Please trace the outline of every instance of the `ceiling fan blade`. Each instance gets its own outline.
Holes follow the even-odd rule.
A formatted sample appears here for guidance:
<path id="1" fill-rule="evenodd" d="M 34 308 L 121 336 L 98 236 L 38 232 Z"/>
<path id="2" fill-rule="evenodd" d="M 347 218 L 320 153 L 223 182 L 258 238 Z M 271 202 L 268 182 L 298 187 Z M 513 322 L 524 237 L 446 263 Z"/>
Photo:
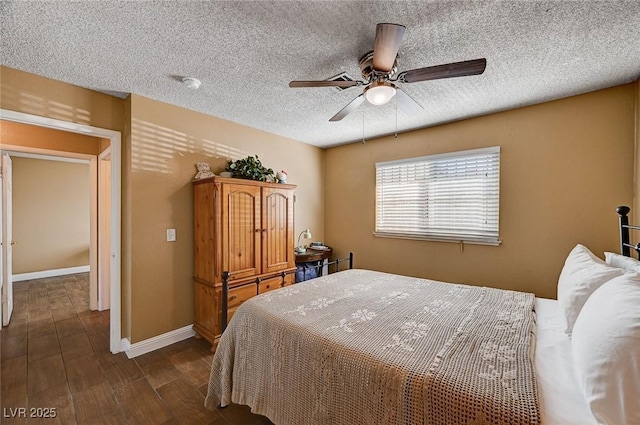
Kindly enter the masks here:
<path id="1" fill-rule="evenodd" d="M 359 106 L 363 103 L 365 99 L 364 94 L 361 94 L 353 100 L 328 121 L 338 121 L 342 119 L 355 110 Z"/>
<path id="2" fill-rule="evenodd" d="M 374 70 L 389 73 L 393 68 L 397 54 L 406 28 L 402 25 L 386 23 L 379 23 L 376 27 L 376 33 L 374 45 L 373 64 Z"/>
<path id="3" fill-rule="evenodd" d="M 413 115 L 423 111 L 423 107 L 419 104 L 405 92 L 397 87 L 395 96 L 398 108 L 408 115 Z"/>
<path id="4" fill-rule="evenodd" d="M 398 75 L 397 80 L 402 82 L 409 83 L 448 78 L 476 75 L 482 74 L 486 67 L 486 58 L 478 59 L 440 65 L 405 71 Z"/>
<path id="5" fill-rule="evenodd" d="M 328 81 L 292 81 L 289 83 L 289 87 L 294 88 L 319 87 L 340 87 L 345 88 L 362 85 L 362 81 Z"/>

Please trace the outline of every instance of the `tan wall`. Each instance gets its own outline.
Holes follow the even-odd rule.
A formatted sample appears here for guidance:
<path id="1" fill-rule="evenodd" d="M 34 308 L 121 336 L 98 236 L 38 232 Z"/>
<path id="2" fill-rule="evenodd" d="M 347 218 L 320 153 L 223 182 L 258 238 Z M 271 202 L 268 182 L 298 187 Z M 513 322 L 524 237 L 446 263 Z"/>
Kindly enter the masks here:
<path id="1" fill-rule="evenodd" d="M 90 219 L 90 170 L 88 164 L 55 161 L 16 157 L 12 157 L 13 169 L 13 238 L 16 243 L 13 250 L 13 273 L 16 274 L 89 265 Z"/>
<path id="2" fill-rule="evenodd" d="M 102 153 L 103 152 L 111 146 L 110 141 L 107 139 L 100 139 L 99 145 L 98 148 L 98 153 Z"/>
<path id="3" fill-rule="evenodd" d="M 396 141 L 391 137 L 327 149 L 325 186 L 333 188 L 326 193 L 325 218 L 325 240 L 341 254 L 354 250 L 356 267 L 457 282 L 534 292 L 538 296 L 555 298 L 557 279 L 567 254 L 576 243 L 584 243 L 602 258 L 604 250 L 618 250 L 618 242 L 616 206 L 633 202 L 635 83 L 565 99 L 402 134 Z M 373 236 L 375 213 L 375 162 L 496 145 L 501 146 L 500 247 L 465 245 L 463 253 L 458 244 L 378 238 Z"/>
<path id="4" fill-rule="evenodd" d="M 132 94 L 131 99 L 131 150 L 126 153 L 127 159 L 128 200 L 130 217 L 131 280 L 131 342 L 137 342 L 190 324 L 193 320 L 193 232 L 192 179 L 196 172 L 195 163 L 200 161 L 209 162 L 215 174 L 223 170 L 229 157 L 235 159 L 257 154 L 264 165 L 275 170 L 285 169 L 288 173 L 288 183 L 297 184 L 295 221 L 296 235 L 308 226 L 316 239 L 323 239 L 323 174 L 324 152 L 319 148 L 213 117 Z M 177 242 L 166 242 L 166 231 L 169 227 L 177 230 Z"/>
<path id="5" fill-rule="evenodd" d="M 41 116 L 79 123 L 112 130 L 122 131 L 124 124 L 124 100 L 112 96 L 18 70 L 4 66 L 0 66 L 0 108 Z"/>
<path id="6" fill-rule="evenodd" d="M 85 135 L 9 121 L 0 120 L 0 142 L 5 150 L 9 145 L 27 148 L 34 148 L 83 154 L 96 155 L 100 152 L 99 145 L 104 144 L 109 145 L 109 141 L 107 140 Z"/>
<path id="7" fill-rule="evenodd" d="M 129 147 L 131 146 L 131 95 L 125 101 L 125 123 L 122 135 L 121 166 L 122 181 L 121 202 L 121 208 L 122 212 L 121 219 L 121 296 L 122 338 L 131 338 L 131 313 L 132 309 L 131 300 L 131 266 L 132 262 L 131 253 L 132 240 L 131 233 L 131 189 L 128 183 L 131 179 L 131 151 Z"/>

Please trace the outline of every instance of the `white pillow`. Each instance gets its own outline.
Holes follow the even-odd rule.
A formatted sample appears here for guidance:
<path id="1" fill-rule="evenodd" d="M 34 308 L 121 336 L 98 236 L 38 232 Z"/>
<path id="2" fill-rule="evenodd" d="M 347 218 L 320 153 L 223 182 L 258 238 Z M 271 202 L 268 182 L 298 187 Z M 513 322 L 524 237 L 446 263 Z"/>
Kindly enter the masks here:
<path id="1" fill-rule="evenodd" d="M 640 261 L 634 258 L 625 256 L 617 253 L 605 252 L 605 260 L 607 264 L 611 265 L 611 266 L 633 271 L 640 272 Z"/>
<path id="2" fill-rule="evenodd" d="M 640 275 L 636 273 L 628 273 L 607 282 L 594 292 L 584 305 L 575 323 L 572 338 L 572 348 L 575 372 L 589 406 L 599 423 L 622 425 L 640 424 Z"/>
<path id="3" fill-rule="evenodd" d="M 606 282 L 614 278 L 623 274 L 625 270 L 607 265 L 604 261 L 595 256 L 589 249 L 579 243 L 569 254 L 566 260 L 558 281 L 558 301 L 566 320 L 566 327 L 565 332 L 570 335 L 574 324 L 582 307 L 591 294 L 599 287 Z"/>

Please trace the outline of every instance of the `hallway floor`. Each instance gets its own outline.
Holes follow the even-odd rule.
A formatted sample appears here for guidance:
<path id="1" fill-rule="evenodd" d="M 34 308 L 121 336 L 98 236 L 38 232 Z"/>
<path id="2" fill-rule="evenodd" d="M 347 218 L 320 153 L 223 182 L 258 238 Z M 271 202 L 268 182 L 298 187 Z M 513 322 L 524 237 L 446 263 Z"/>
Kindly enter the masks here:
<path id="1" fill-rule="evenodd" d="M 123 352 L 113 356 L 109 351 L 109 311 L 99 312 L 89 310 L 88 273 L 14 283 L 14 311 L 10 325 L 1 330 L 1 422 L 6 425 L 21 424 L 149 424 L 272 425 L 267 418 L 252 414 L 248 407 L 235 405 L 213 411 L 203 408 L 212 357 L 207 342 L 191 338 L 130 360 Z M 28 418 L 32 414 L 52 414 L 55 409 L 55 418 Z"/>

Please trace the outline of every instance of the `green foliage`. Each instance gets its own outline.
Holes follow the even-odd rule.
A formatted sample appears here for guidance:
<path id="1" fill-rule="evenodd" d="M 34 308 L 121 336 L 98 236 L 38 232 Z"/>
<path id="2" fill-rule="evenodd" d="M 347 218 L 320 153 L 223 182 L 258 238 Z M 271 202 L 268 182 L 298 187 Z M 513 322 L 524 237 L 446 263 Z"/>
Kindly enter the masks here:
<path id="1" fill-rule="evenodd" d="M 257 155 L 255 157 L 251 156 L 234 161 L 229 161 L 226 168 L 226 171 L 232 172 L 234 177 L 259 181 L 268 182 L 274 181 L 275 177 L 274 172 L 271 168 L 267 168 L 263 166 Z"/>

